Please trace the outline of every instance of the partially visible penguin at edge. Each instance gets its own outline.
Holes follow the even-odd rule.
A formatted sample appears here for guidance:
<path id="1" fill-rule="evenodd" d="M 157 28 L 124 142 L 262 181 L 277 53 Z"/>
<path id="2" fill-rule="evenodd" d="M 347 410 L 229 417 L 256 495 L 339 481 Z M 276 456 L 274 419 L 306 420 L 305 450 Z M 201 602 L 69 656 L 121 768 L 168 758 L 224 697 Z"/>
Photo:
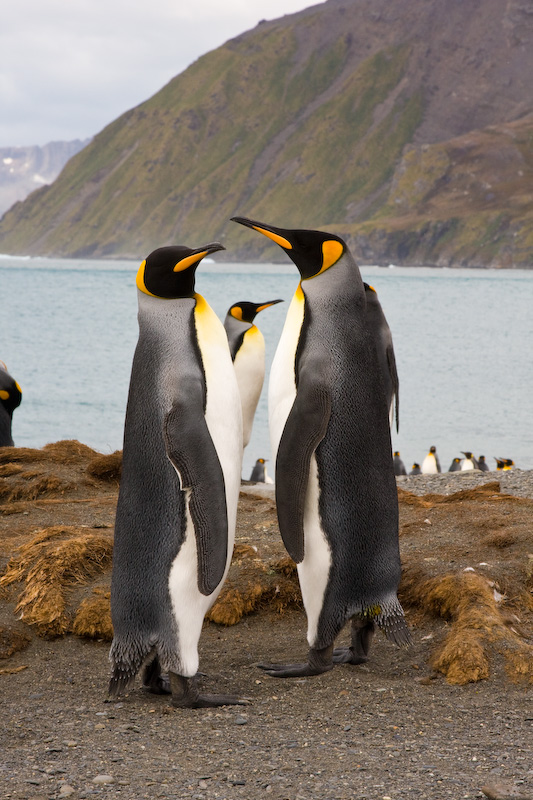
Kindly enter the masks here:
<path id="1" fill-rule="evenodd" d="M 22 392 L 20 387 L 16 380 L 10 375 L 4 362 L 0 360 L 0 446 L 14 446 L 14 441 L 12 435 L 12 423 L 14 410 L 20 405 L 22 398 Z"/>

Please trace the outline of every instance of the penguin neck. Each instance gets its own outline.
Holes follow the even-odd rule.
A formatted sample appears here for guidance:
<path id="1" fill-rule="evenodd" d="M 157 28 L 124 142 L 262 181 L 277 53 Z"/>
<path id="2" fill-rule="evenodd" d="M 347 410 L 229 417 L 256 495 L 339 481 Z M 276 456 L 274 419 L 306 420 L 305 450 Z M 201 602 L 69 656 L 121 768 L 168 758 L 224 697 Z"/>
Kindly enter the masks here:
<path id="1" fill-rule="evenodd" d="M 352 310 L 359 305 L 362 310 L 365 306 L 365 294 L 364 285 L 358 267 L 350 254 L 345 253 L 338 262 L 327 270 L 311 278 L 301 280 L 299 286 L 304 296 L 314 307 L 322 306 L 331 307 L 333 303 L 337 309 L 344 307 Z"/>

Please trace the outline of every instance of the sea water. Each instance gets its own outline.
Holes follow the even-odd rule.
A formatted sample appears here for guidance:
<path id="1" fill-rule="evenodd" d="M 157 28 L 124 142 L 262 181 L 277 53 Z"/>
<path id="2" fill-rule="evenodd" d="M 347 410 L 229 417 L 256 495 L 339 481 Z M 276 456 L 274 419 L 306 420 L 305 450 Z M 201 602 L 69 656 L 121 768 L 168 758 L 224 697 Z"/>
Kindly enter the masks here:
<path id="1" fill-rule="evenodd" d="M 399 451 L 408 471 L 414 461 L 421 463 L 430 446 L 435 444 L 444 471 L 462 450 L 484 455 L 494 470 L 494 457 L 512 458 L 518 468 L 533 469 L 533 428 L 532 419 L 533 373 L 530 354 L 533 344 L 533 271 L 361 267 L 362 278 L 375 287 L 392 331 L 400 382 L 400 432 L 392 432 L 392 448 Z M 121 448 L 131 364 L 138 334 L 135 279 L 138 262 L 27 258 L 0 257 L 0 357 L 21 386 L 24 400 L 14 414 L 13 437 L 18 446 L 38 447 L 62 439 L 77 439 L 106 454 Z M 248 479 L 257 457 L 267 458 L 269 473 L 274 474 L 268 431 L 267 396 L 268 372 L 291 298 L 299 280 L 293 264 L 228 264 L 203 262 L 197 271 L 196 290 L 205 297 L 222 321 L 229 306 L 238 301 L 267 302 L 279 298 L 285 301 L 262 312 L 255 319 L 266 341 L 267 376 L 256 414 L 252 436 L 244 455 L 243 477 Z"/>

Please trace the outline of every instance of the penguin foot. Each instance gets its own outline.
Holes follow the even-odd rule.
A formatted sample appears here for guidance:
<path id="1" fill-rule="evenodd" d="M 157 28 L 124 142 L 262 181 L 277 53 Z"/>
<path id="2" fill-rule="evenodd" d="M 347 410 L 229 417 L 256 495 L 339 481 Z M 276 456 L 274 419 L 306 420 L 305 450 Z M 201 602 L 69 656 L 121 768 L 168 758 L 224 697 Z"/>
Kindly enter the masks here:
<path id="1" fill-rule="evenodd" d="M 143 674 L 143 689 L 148 692 L 159 695 L 166 695 L 171 694 L 170 680 L 168 675 L 162 675 L 160 663 L 157 655 L 145 668 Z"/>
<path id="2" fill-rule="evenodd" d="M 248 705 L 249 701 L 236 695 L 210 694 L 201 694 L 198 689 L 196 677 L 190 678 L 170 672 L 169 674 L 172 697 L 172 705 L 177 708 L 204 708 L 217 707 L 227 705 Z"/>
<path id="3" fill-rule="evenodd" d="M 365 663 L 369 660 L 368 656 L 355 652 L 352 647 L 344 647 L 342 648 L 335 648 L 333 652 L 333 661 L 335 664 L 340 663 L 347 663 L 355 665 Z"/>
<path id="4" fill-rule="evenodd" d="M 304 677 L 318 675 L 333 669 L 333 644 L 323 649 L 319 650 L 310 647 L 307 663 L 303 663 L 282 665 L 278 664 L 258 664 L 258 667 L 263 670 L 272 677 L 284 678 L 291 677 Z"/>

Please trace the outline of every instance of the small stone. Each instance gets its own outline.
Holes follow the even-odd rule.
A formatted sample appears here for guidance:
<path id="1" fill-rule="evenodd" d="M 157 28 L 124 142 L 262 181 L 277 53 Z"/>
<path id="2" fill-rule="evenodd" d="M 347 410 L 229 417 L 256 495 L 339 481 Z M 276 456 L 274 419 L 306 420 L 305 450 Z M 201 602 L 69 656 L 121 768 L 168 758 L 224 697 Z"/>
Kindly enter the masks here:
<path id="1" fill-rule="evenodd" d="M 237 718 L 236 716 L 235 723 L 237 725 L 244 725 L 248 723 L 248 721 L 245 717 L 239 716 Z"/>
<path id="2" fill-rule="evenodd" d="M 94 777 L 92 781 L 93 783 L 101 785 L 106 784 L 112 784 L 115 780 L 113 776 L 104 774 L 101 774 Z"/>
<path id="3" fill-rule="evenodd" d="M 204 789 L 208 788 L 208 785 L 206 781 L 204 780 L 200 780 L 198 786 L 199 784 L 199 788 Z"/>
<path id="4" fill-rule="evenodd" d="M 506 784 L 496 783 L 486 784 L 480 788 L 481 790 L 489 800 L 527 800 L 527 796 L 521 793 L 519 790 L 512 786 Z"/>
<path id="5" fill-rule="evenodd" d="M 71 795 L 75 792 L 75 789 L 71 786 L 67 784 L 63 784 L 60 789 L 59 792 L 59 796 L 62 797 L 67 797 Z"/>
<path id="6" fill-rule="evenodd" d="M 69 747 L 76 747 L 77 745 L 77 741 L 73 740 L 66 740 L 62 743 L 66 746 Z"/>

